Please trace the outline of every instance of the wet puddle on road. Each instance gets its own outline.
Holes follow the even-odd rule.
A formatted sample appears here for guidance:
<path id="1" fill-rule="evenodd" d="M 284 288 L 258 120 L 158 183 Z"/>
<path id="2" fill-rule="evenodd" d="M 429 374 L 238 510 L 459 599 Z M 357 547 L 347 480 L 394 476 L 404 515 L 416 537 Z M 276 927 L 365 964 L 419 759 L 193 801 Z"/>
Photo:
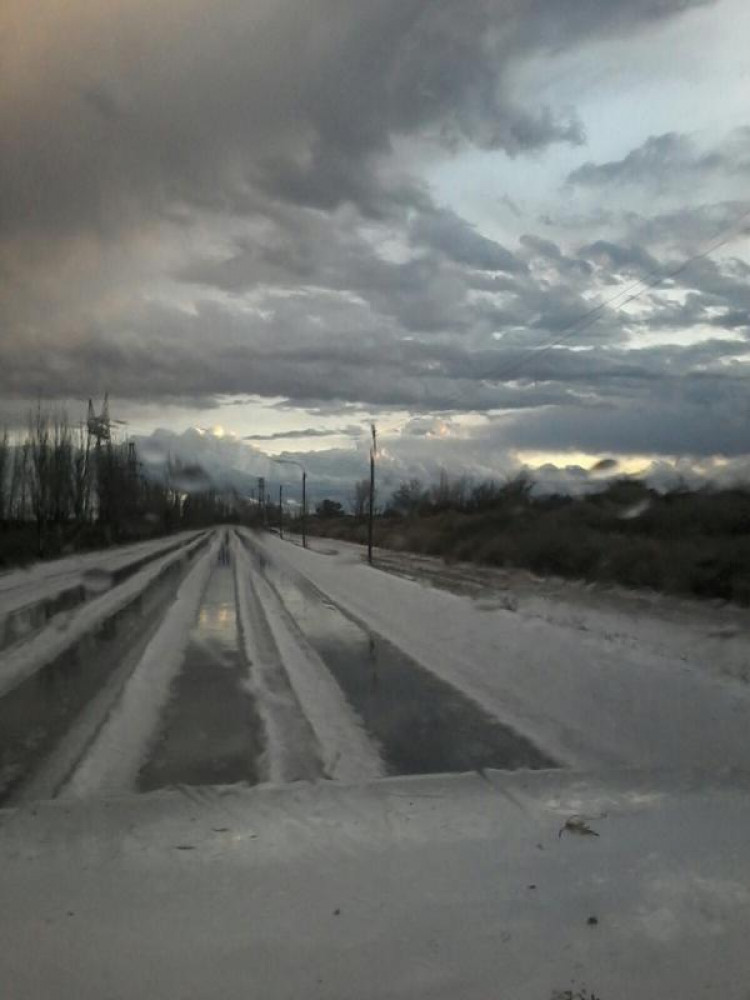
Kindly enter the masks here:
<path id="1" fill-rule="evenodd" d="M 262 726 L 251 697 L 242 689 L 248 667 L 240 650 L 233 569 L 221 564 L 213 570 L 200 610 L 198 620 L 192 630 L 181 671 L 172 684 L 170 700 L 162 714 L 160 735 L 148 761 L 140 771 L 138 791 L 148 791 L 176 784 L 200 785 L 205 784 L 255 783 L 259 780 L 257 760 L 263 749 Z"/>
<path id="2" fill-rule="evenodd" d="M 0 804 L 12 800 L 51 754 L 94 697 L 121 672 L 125 678 L 133 667 L 149 636 L 173 598 L 176 588 L 199 552 L 204 551 L 206 543 L 202 543 L 162 572 L 141 594 L 54 660 L 0 698 Z"/>
<path id="3" fill-rule="evenodd" d="M 351 620 L 313 586 L 269 566 L 254 555 L 256 568 L 273 584 L 304 636 L 318 653 L 380 747 L 389 775 L 461 772 L 485 768 L 551 768 L 559 765 L 524 737 L 492 717 L 455 688 L 428 672 L 388 641 L 369 632 Z"/>

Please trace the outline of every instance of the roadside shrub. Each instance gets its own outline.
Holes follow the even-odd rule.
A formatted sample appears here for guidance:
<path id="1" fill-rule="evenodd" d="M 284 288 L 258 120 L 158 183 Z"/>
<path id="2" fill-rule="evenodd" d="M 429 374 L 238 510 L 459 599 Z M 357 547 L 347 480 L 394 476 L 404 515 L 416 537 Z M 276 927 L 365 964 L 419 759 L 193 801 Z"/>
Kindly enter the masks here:
<path id="1" fill-rule="evenodd" d="M 376 545 L 457 561 L 476 562 L 494 566 L 527 568 L 538 574 L 598 581 L 750 605 L 750 491 L 742 489 L 690 491 L 683 489 L 660 495 L 636 480 L 622 478 L 599 493 L 581 498 L 532 496 L 527 483 L 483 484 L 464 491 L 466 499 L 461 506 L 458 491 L 442 487 L 454 506 L 423 505 L 409 516 L 377 517 L 375 524 Z M 366 522 L 340 517 L 317 524 L 318 533 L 364 543 L 367 535 Z"/>
<path id="2" fill-rule="evenodd" d="M 664 547 L 648 539 L 619 539 L 606 540 L 603 547 L 606 554 L 602 560 L 601 577 L 610 581 L 622 584 L 629 587 L 659 589 L 663 587 L 668 574 L 667 564 L 668 554 Z"/>

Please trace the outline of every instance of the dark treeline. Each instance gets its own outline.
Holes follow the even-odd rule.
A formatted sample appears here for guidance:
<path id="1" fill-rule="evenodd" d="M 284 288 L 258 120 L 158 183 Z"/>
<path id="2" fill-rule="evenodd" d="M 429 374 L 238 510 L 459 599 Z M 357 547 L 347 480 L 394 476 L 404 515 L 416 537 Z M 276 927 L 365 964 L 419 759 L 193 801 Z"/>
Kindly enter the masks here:
<path id="1" fill-rule="evenodd" d="M 379 546 L 437 556 L 450 560 L 529 569 L 535 573 L 606 582 L 750 604 L 750 488 L 690 490 L 686 486 L 660 493 L 632 476 L 619 478 L 584 496 L 542 495 L 535 491 L 533 481 L 526 473 L 506 482 L 474 482 L 465 477 L 452 478 L 443 473 L 438 482 L 428 486 L 417 480 L 404 481 L 379 508 L 375 524 L 375 542 Z M 360 542 L 366 540 L 366 519 L 355 490 L 351 516 L 331 516 L 329 506 L 311 520 L 311 531 Z"/>
<path id="2" fill-rule="evenodd" d="M 133 442 L 120 444 L 90 435 L 86 424 L 72 425 L 64 412 L 51 412 L 40 406 L 30 415 L 25 433 L 11 439 L 7 431 L 0 435 L 0 565 L 10 565 L 41 557 L 52 557 L 68 552 L 126 542 L 233 519 L 241 513 L 241 500 L 215 491 L 201 470 L 170 460 L 160 476 L 144 476 Z"/>

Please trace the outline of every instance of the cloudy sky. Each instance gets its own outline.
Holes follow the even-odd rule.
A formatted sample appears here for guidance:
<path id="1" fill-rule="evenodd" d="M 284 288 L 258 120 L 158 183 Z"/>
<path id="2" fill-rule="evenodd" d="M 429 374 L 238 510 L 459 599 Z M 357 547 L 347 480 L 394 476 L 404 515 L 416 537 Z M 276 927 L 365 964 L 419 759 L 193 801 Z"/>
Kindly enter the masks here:
<path id="1" fill-rule="evenodd" d="M 742 0 L 142 0 L 4 0 L 0 14 L 0 418 L 11 424 L 40 396 L 72 408 L 107 389 L 131 433 L 211 447 L 222 460 L 258 471 L 269 454 L 302 457 L 326 483 L 360 476 L 371 418 L 380 429 L 384 467 L 393 480 L 406 473 L 428 476 L 439 468 L 500 475 L 520 465 L 587 468 L 607 454 L 623 467 L 739 468 L 750 449 L 750 190 L 750 5 Z M 632 299 L 657 274 L 667 279 Z"/>

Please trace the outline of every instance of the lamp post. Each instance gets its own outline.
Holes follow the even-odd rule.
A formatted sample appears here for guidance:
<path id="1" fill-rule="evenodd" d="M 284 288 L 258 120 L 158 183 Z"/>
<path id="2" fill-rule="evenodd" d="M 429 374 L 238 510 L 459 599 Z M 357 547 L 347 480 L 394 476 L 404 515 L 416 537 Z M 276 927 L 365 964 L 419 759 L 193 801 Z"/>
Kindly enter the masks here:
<path id="1" fill-rule="evenodd" d="M 283 539 L 283 486 L 281 483 L 279 486 L 279 537 Z"/>
<path id="2" fill-rule="evenodd" d="M 307 548 L 306 533 L 306 481 L 307 475 L 305 467 L 300 462 L 290 459 L 274 458 L 271 460 L 279 464 L 293 465 L 300 469 L 302 473 L 302 513 L 301 517 L 302 539 L 303 548 Z"/>
<path id="3" fill-rule="evenodd" d="M 368 563 L 372 565 L 373 557 L 373 530 L 374 514 L 375 492 L 375 457 L 377 453 L 377 447 L 376 428 L 374 422 L 371 427 L 370 468 L 370 479 L 368 519 Z"/>

